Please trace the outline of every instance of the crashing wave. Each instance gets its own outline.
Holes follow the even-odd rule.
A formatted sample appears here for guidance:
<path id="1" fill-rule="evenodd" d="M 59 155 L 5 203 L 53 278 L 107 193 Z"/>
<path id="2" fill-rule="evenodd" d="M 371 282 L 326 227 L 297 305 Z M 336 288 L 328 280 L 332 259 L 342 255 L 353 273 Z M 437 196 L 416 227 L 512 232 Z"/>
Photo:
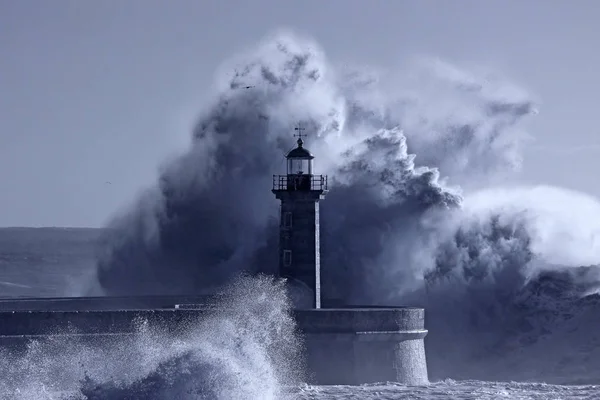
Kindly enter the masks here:
<path id="1" fill-rule="evenodd" d="M 18 400 L 37 400 L 43 398 L 78 400 L 157 399 L 221 399 L 225 400 L 260 399 L 274 400 L 287 398 L 286 387 L 303 381 L 303 372 L 301 355 L 302 341 L 298 336 L 283 282 L 261 276 L 252 278 L 239 278 L 226 287 L 221 298 L 220 308 L 196 324 L 191 324 L 179 337 L 141 323 L 135 335 L 111 335 L 103 337 L 66 336 L 60 335 L 29 343 L 26 349 L 20 352 L 3 349 L 0 353 L 0 371 L 3 377 L 0 383 L 0 397 Z"/>
<path id="2" fill-rule="evenodd" d="M 468 347 L 470 356 L 509 336 L 505 331 L 521 330 L 522 309 L 542 310 L 546 303 L 571 304 L 559 295 L 542 302 L 540 293 L 532 288 L 549 282 L 585 280 L 587 289 L 575 289 L 579 298 L 595 291 L 597 274 L 578 276 L 575 267 L 600 264 L 600 223 L 589 216 L 600 215 L 600 203 L 584 195 L 550 187 L 510 187 L 510 178 L 521 162 L 521 149 L 528 136 L 520 127 L 527 116 L 537 112 L 532 98 L 525 91 L 493 75 L 475 75 L 435 59 L 419 59 L 398 73 L 376 74 L 371 71 L 341 69 L 330 63 L 315 42 L 280 32 L 230 63 L 236 74 L 219 82 L 214 102 L 199 118 L 188 151 L 162 169 L 156 186 L 140 197 L 135 205 L 113 219 L 97 268 L 99 286 L 107 294 L 189 293 L 222 284 L 241 271 L 270 273 L 276 269 L 277 203 L 270 192 L 271 176 L 281 170 L 283 153 L 291 147 L 293 127 L 300 121 L 310 134 L 307 145 L 316 156 L 316 169 L 329 175 L 331 190 L 322 208 L 322 284 L 325 295 L 347 303 L 391 304 L 409 302 L 428 306 L 430 334 L 428 341 L 435 377 L 452 372 L 436 368 L 435 359 L 451 337 L 458 353 Z M 471 359 L 456 356 L 465 366 Z"/>

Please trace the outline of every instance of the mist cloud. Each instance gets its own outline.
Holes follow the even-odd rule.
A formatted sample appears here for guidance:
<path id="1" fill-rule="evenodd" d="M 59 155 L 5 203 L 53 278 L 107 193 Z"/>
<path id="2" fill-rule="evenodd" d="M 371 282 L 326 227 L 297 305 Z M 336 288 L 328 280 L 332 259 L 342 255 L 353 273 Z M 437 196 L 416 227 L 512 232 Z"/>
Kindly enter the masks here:
<path id="1" fill-rule="evenodd" d="M 340 68 L 329 62 L 321 48 L 312 41 L 285 32 L 268 37 L 254 49 L 225 63 L 224 70 L 236 72 L 219 81 L 219 92 L 211 106 L 201 112 L 188 151 L 162 168 L 157 184 L 113 220 L 98 263 L 98 279 L 104 291 L 111 294 L 190 293 L 225 283 L 240 271 L 274 272 L 276 265 L 278 203 L 270 192 L 272 175 L 284 169 L 283 156 L 293 145 L 293 127 L 302 122 L 309 134 L 306 146 L 316 155 L 316 172 L 329 175 L 330 191 L 322 207 L 322 274 L 328 295 L 349 302 L 396 302 L 403 294 L 439 280 L 440 276 L 460 276 L 463 282 L 490 279 L 502 271 L 512 271 L 525 280 L 534 260 L 564 265 L 599 261 L 599 252 L 594 248 L 576 259 L 552 246 L 556 238 L 547 229 L 559 228 L 560 220 L 549 226 L 538 198 L 571 197 L 557 189 L 504 189 L 503 195 L 484 193 L 499 177 L 509 174 L 520 166 L 521 145 L 528 138 L 521 126 L 524 119 L 537 111 L 531 97 L 520 88 L 494 77 L 473 74 L 436 59 L 418 59 L 399 72 L 387 75 L 358 69 Z M 582 245 L 580 233 L 572 239 Z M 595 209 L 594 200 L 589 200 L 588 208 Z"/>

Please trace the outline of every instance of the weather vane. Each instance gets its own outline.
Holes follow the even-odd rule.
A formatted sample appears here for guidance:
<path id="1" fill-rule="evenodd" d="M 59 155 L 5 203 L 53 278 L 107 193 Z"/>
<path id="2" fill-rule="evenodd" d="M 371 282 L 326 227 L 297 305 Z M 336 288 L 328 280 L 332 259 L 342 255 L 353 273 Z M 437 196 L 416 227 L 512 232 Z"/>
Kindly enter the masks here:
<path id="1" fill-rule="evenodd" d="M 307 134 L 303 134 L 302 131 L 304 131 L 306 129 L 302 127 L 300 123 L 299 123 L 297 127 L 296 127 L 293 129 L 299 133 L 295 134 L 294 133 L 294 137 L 298 137 L 298 145 L 301 146 L 302 146 L 303 142 L 302 137 L 307 137 Z"/>

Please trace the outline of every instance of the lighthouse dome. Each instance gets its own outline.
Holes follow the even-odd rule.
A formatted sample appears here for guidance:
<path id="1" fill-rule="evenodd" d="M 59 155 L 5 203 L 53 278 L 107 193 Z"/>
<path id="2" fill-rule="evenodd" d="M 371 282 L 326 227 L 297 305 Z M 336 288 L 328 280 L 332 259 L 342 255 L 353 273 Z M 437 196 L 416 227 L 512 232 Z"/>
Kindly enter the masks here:
<path id="1" fill-rule="evenodd" d="M 307 149 L 303 147 L 303 143 L 302 139 L 298 139 L 297 143 L 298 147 L 295 148 L 290 151 L 286 156 L 287 160 L 292 158 L 297 159 L 306 159 L 310 160 L 315 158 L 314 157 Z"/>

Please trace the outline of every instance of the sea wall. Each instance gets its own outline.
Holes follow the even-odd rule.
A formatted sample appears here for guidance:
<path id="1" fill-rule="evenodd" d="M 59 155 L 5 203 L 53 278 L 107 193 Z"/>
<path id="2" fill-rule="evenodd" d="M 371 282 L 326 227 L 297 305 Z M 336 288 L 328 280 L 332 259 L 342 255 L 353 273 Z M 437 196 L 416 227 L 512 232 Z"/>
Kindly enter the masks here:
<path id="1" fill-rule="evenodd" d="M 357 307 L 348 308 L 293 310 L 293 314 L 305 342 L 305 359 L 310 382 L 317 384 L 357 384 L 388 381 L 394 381 L 414 385 L 426 384 L 428 380 L 423 338 L 428 334 L 424 327 L 424 310 L 419 308 L 387 308 Z M 142 322 L 168 331 L 176 335 L 200 319 L 213 308 L 208 304 L 198 304 L 187 308 L 183 305 L 174 308 L 127 310 L 70 310 L 54 311 L 37 309 L 13 311 L 0 310 L 0 345 L 18 352 L 31 339 L 41 340 L 57 335 L 76 335 L 91 340 L 108 335 L 127 335 L 135 333 Z"/>

